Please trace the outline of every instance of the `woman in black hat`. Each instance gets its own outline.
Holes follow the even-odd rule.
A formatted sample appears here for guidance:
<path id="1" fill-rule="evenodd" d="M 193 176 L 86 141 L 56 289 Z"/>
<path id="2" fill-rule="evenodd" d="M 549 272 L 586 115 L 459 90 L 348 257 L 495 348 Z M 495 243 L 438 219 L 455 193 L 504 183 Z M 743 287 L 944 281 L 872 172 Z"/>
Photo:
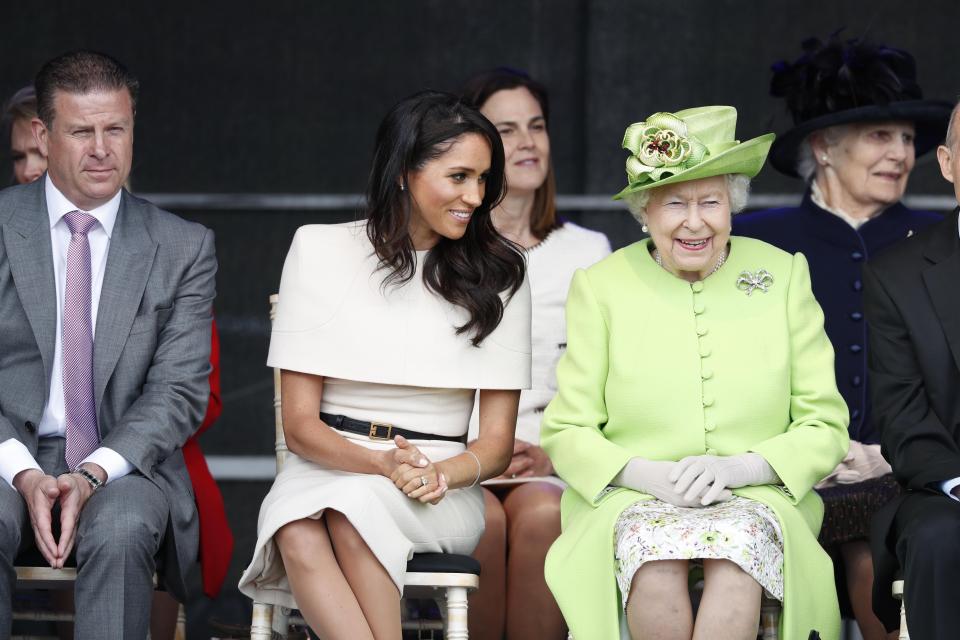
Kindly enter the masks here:
<path id="1" fill-rule="evenodd" d="M 769 158 L 781 173 L 803 179 L 807 189 L 800 207 L 757 212 L 736 217 L 734 233 L 759 238 L 788 251 L 805 253 L 810 263 L 813 291 L 825 311 L 825 327 L 835 350 L 837 384 L 849 407 L 851 447 L 847 458 L 818 487 L 826 504 L 821 540 L 847 575 L 847 592 L 854 615 L 866 640 L 887 637 L 871 608 L 872 563 L 867 542 L 871 515 L 900 490 L 880 452 L 879 435 L 871 423 L 866 381 L 866 328 L 863 320 L 861 270 L 864 262 L 876 253 L 941 218 L 937 214 L 911 210 L 900 203 L 916 158 L 935 148 L 943 138 L 950 111 L 950 104 L 922 99 L 913 58 L 905 51 L 856 40 L 842 41 L 834 35 L 826 44 L 812 38 L 803 44 L 804 54 L 795 62 L 774 64 L 771 95 L 784 98 L 796 125 L 776 139 Z"/>

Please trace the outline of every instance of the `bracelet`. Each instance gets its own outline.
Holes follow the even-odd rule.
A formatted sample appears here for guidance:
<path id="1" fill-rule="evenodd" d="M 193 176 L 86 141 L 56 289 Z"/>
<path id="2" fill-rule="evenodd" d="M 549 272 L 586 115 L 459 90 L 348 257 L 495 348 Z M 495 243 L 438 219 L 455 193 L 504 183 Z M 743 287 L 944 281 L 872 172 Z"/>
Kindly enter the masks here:
<path id="1" fill-rule="evenodd" d="M 97 491 L 103 484 L 97 477 L 82 467 L 78 467 L 72 472 L 79 476 L 89 483 L 93 492 Z"/>
<path id="2" fill-rule="evenodd" d="M 481 476 L 482 468 L 481 464 L 477 455 L 473 452 L 466 448 L 465 453 L 470 455 L 474 458 L 477 463 L 478 468 L 477 475 L 474 481 L 467 488 L 475 486 L 479 481 Z"/>

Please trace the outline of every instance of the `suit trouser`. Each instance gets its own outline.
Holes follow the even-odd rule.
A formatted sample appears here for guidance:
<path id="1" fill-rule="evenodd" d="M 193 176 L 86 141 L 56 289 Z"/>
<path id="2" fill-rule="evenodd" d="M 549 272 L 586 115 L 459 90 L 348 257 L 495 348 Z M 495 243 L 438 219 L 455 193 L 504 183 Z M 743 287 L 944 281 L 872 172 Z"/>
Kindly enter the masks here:
<path id="1" fill-rule="evenodd" d="M 75 638 L 85 640 L 121 640 L 125 638 L 145 638 L 148 632 L 156 559 L 169 518 L 169 506 L 159 488 L 141 475 L 135 473 L 106 484 L 91 497 L 81 512 L 74 545 L 78 576 L 75 586 Z M 13 563 L 17 552 L 36 545 L 25 503 L 19 494 L 4 482 L 0 481 L 0 618 L 0 639 L 9 637 L 11 630 L 11 604 L 15 578 Z M 41 438 L 37 461 L 46 473 L 56 476 L 66 470 L 63 438 Z"/>
<path id="2" fill-rule="evenodd" d="M 957 602 L 960 597 L 960 503 L 945 496 L 926 492 L 919 492 L 907 497 L 898 509 L 894 523 L 896 538 L 896 555 L 904 572 L 905 590 L 904 599 L 911 638 L 918 640 L 955 640 L 960 628 L 960 607 Z"/>

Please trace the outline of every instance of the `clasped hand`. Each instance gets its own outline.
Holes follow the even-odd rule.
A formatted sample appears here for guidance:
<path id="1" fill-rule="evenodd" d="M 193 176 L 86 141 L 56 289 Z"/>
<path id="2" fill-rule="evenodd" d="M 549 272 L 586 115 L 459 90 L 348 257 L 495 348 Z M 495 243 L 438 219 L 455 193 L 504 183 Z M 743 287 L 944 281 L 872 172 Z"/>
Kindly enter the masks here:
<path id="1" fill-rule="evenodd" d="M 703 502 L 699 494 L 685 496 L 683 491 L 678 491 L 676 487 L 676 480 L 672 478 L 674 470 L 678 468 L 679 463 L 671 461 L 659 461 L 636 457 L 631 459 L 621 472 L 614 480 L 614 484 L 647 493 L 665 502 L 680 507 L 698 507 L 705 506 L 714 502 L 720 502 L 731 499 L 732 495 L 729 490 L 723 490 L 708 502 Z"/>
<path id="2" fill-rule="evenodd" d="M 89 484 L 73 474 L 63 474 L 56 478 L 36 469 L 23 471 L 14 481 L 17 489 L 25 500 L 36 542 L 39 551 L 52 568 L 59 569 L 63 567 L 73 547 L 79 514 L 92 494 L 92 489 Z M 60 534 L 59 541 L 54 538 L 52 524 L 54 503 L 60 502 Z"/>
<path id="3" fill-rule="evenodd" d="M 706 506 L 716 501 L 731 489 L 747 486 L 772 483 L 777 481 L 777 476 L 763 457 L 755 452 L 731 456 L 713 456 L 709 455 L 689 456 L 680 460 L 669 473 L 669 480 L 674 483 L 675 492 L 682 494 L 685 501 L 695 500 L 699 496 L 700 505 Z"/>
<path id="4" fill-rule="evenodd" d="M 396 448 L 384 452 L 387 460 L 385 475 L 406 495 L 423 503 L 438 504 L 444 497 L 448 489 L 446 477 L 417 447 L 401 436 L 395 436 L 394 441 Z"/>
<path id="5" fill-rule="evenodd" d="M 500 478 L 507 479 L 533 477 L 543 477 L 552 475 L 554 471 L 551 461 L 542 448 L 531 443 L 515 438 L 513 453 L 510 463 Z"/>
<path id="6" fill-rule="evenodd" d="M 865 481 L 891 473 L 892 469 L 887 461 L 882 456 L 880 445 L 876 444 L 865 444 L 851 439 L 847 454 L 834 470 L 815 487 L 819 489 L 827 488 L 839 484 L 853 484 Z"/>

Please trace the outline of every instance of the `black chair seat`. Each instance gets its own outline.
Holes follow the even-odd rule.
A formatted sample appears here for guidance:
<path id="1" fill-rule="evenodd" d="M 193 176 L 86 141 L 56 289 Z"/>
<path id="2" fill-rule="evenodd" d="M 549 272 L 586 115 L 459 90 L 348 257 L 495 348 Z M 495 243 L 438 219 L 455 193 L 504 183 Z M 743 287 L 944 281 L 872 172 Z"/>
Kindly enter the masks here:
<path id="1" fill-rule="evenodd" d="M 49 567 L 49 564 L 39 551 L 34 545 L 16 555 L 13 566 L 34 567 Z M 70 553 L 64 566 L 72 568 L 76 568 L 76 562 L 75 553 Z"/>
<path id="2" fill-rule="evenodd" d="M 471 556 L 441 553 L 420 553 L 414 555 L 407 565 L 407 572 L 418 573 L 456 573 L 480 575 L 481 570 L 479 562 Z"/>

